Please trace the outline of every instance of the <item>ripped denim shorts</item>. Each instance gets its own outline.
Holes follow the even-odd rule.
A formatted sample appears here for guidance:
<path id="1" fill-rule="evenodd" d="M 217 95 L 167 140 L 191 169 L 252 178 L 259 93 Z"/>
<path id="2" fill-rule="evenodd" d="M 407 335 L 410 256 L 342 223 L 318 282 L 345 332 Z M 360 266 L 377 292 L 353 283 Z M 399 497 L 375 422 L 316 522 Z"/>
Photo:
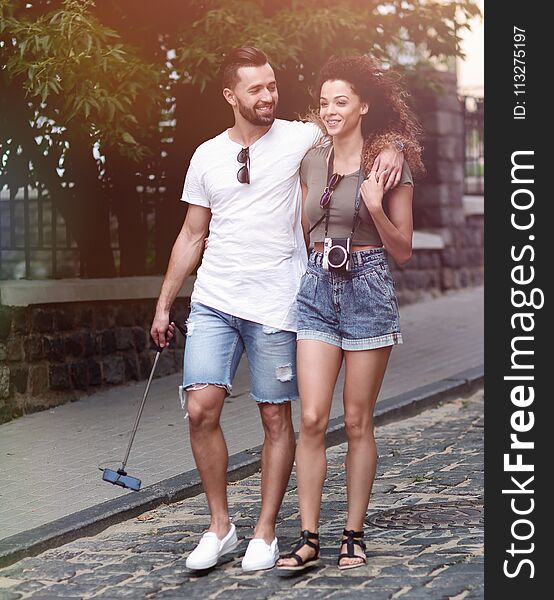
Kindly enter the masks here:
<path id="1" fill-rule="evenodd" d="M 185 390 L 198 389 L 208 384 L 216 385 L 226 389 L 227 393 L 231 393 L 232 383 L 242 355 L 246 351 L 250 374 L 250 383 L 251 397 L 258 402 L 279 403 L 298 399 L 298 393 L 296 375 L 296 333 L 289 331 L 280 330 L 234 316 L 196 302 L 191 304 L 191 309 L 187 324 L 187 331 L 184 358 L 183 386 Z"/>

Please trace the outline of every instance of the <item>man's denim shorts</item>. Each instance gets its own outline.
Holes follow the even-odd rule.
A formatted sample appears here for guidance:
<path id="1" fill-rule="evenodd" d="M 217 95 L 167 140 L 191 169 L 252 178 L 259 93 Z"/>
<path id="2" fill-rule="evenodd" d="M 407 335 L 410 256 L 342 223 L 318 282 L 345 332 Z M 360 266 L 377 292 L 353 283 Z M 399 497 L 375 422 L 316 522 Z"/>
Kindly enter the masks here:
<path id="1" fill-rule="evenodd" d="M 322 266 L 323 253 L 312 251 L 310 256 L 306 273 L 303 275 L 297 297 L 298 315 L 298 330 L 297 339 L 307 339 L 323 341 L 346 350 L 368 350 L 402 343 L 399 321 L 398 305 L 392 277 L 387 263 L 385 251 L 381 248 L 352 252 L 351 271 L 343 273 L 337 273 L 324 270 Z"/>
<path id="2" fill-rule="evenodd" d="M 196 302 L 191 305 L 191 309 L 187 324 L 187 331 L 184 358 L 183 386 L 186 391 L 192 388 L 200 389 L 208 384 L 216 385 L 226 389 L 227 395 L 231 393 L 233 380 L 243 353 L 246 351 L 250 373 L 251 397 L 258 402 L 280 403 L 298 398 L 296 371 L 296 333 L 277 329 L 242 319 Z"/>

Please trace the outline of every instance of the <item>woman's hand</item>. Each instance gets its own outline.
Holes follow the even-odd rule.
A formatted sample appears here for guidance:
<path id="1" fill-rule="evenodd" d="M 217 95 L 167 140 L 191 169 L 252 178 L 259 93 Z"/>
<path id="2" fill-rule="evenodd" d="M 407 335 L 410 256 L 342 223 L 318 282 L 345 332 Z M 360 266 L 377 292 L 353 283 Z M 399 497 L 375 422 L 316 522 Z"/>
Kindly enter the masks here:
<path id="1" fill-rule="evenodd" d="M 404 154 L 396 149 L 392 146 L 386 146 L 376 158 L 372 167 L 372 171 L 376 171 L 379 176 L 385 174 L 384 189 L 385 193 L 394 187 L 401 181 L 402 169 L 404 161 Z"/>
<path id="2" fill-rule="evenodd" d="M 388 170 L 382 171 L 380 175 L 377 175 L 376 171 L 372 170 L 362 184 L 360 189 L 362 198 L 370 214 L 374 214 L 382 209 L 382 201 L 385 190 L 385 181 L 387 180 Z"/>

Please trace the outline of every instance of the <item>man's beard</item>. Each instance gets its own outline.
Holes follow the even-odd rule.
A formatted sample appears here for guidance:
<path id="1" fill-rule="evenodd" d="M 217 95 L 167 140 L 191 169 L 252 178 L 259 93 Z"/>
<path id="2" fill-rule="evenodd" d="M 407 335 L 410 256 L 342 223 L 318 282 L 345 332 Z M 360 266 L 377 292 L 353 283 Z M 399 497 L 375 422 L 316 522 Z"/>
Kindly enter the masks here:
<path id="1" fill-rule="evenodd" d="M 265 115 L 261 115 L 257 113 L 255 108 L 248 108 L 238 100 L 238 105 L 239 111 L 242 117 L 252 124 L 258 126 L 266 126 L 270 125 L 274 122 L 275 118 L 275 113 L 276 103 L 272 104 L 273 110 L 270 114 Z M 267 106 L 267 105 L 262 103 L 258 103 L 258 105 Z"/>

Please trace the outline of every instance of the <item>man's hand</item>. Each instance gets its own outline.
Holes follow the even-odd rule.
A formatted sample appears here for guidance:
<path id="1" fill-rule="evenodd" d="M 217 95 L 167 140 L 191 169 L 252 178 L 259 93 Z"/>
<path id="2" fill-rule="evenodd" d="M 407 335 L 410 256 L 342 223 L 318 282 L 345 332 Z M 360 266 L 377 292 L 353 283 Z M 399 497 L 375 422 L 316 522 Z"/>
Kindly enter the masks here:
<path id="1" fill-rule="evenodd" d="M 382 209 L 382 201 L 384 193 L 384 183 L 387 178 L 388 173 L 386 170 L 382 172 L 380 176 L 377 176 L 375 170 L 372 170 L 367 179 L 364 180 L 360 189 L 362 197 L 370 214 L 374 214 Z"/>
<path id="2" fill-rule="evenodd" d="M 385 171 L 386 179 L 384 182 L 384 193 L 385 193 L 394 187 L 400 182 L 404 160 L 403 152 L 396 150 L 393 146 L 388 146 L 376 157 L 372 169 L 376 174 L 378 180 Z"/>
<path id="3" fill-rule="evenodd" d="M 160 314 L 156 313 L 156 314 L 151 327 L 150 333 L 153 340 L 156 345 L 163 348 L 171 341 L 174 336 L 175 328 L 174 322 L 169 323 L 169 314 Z"/>

